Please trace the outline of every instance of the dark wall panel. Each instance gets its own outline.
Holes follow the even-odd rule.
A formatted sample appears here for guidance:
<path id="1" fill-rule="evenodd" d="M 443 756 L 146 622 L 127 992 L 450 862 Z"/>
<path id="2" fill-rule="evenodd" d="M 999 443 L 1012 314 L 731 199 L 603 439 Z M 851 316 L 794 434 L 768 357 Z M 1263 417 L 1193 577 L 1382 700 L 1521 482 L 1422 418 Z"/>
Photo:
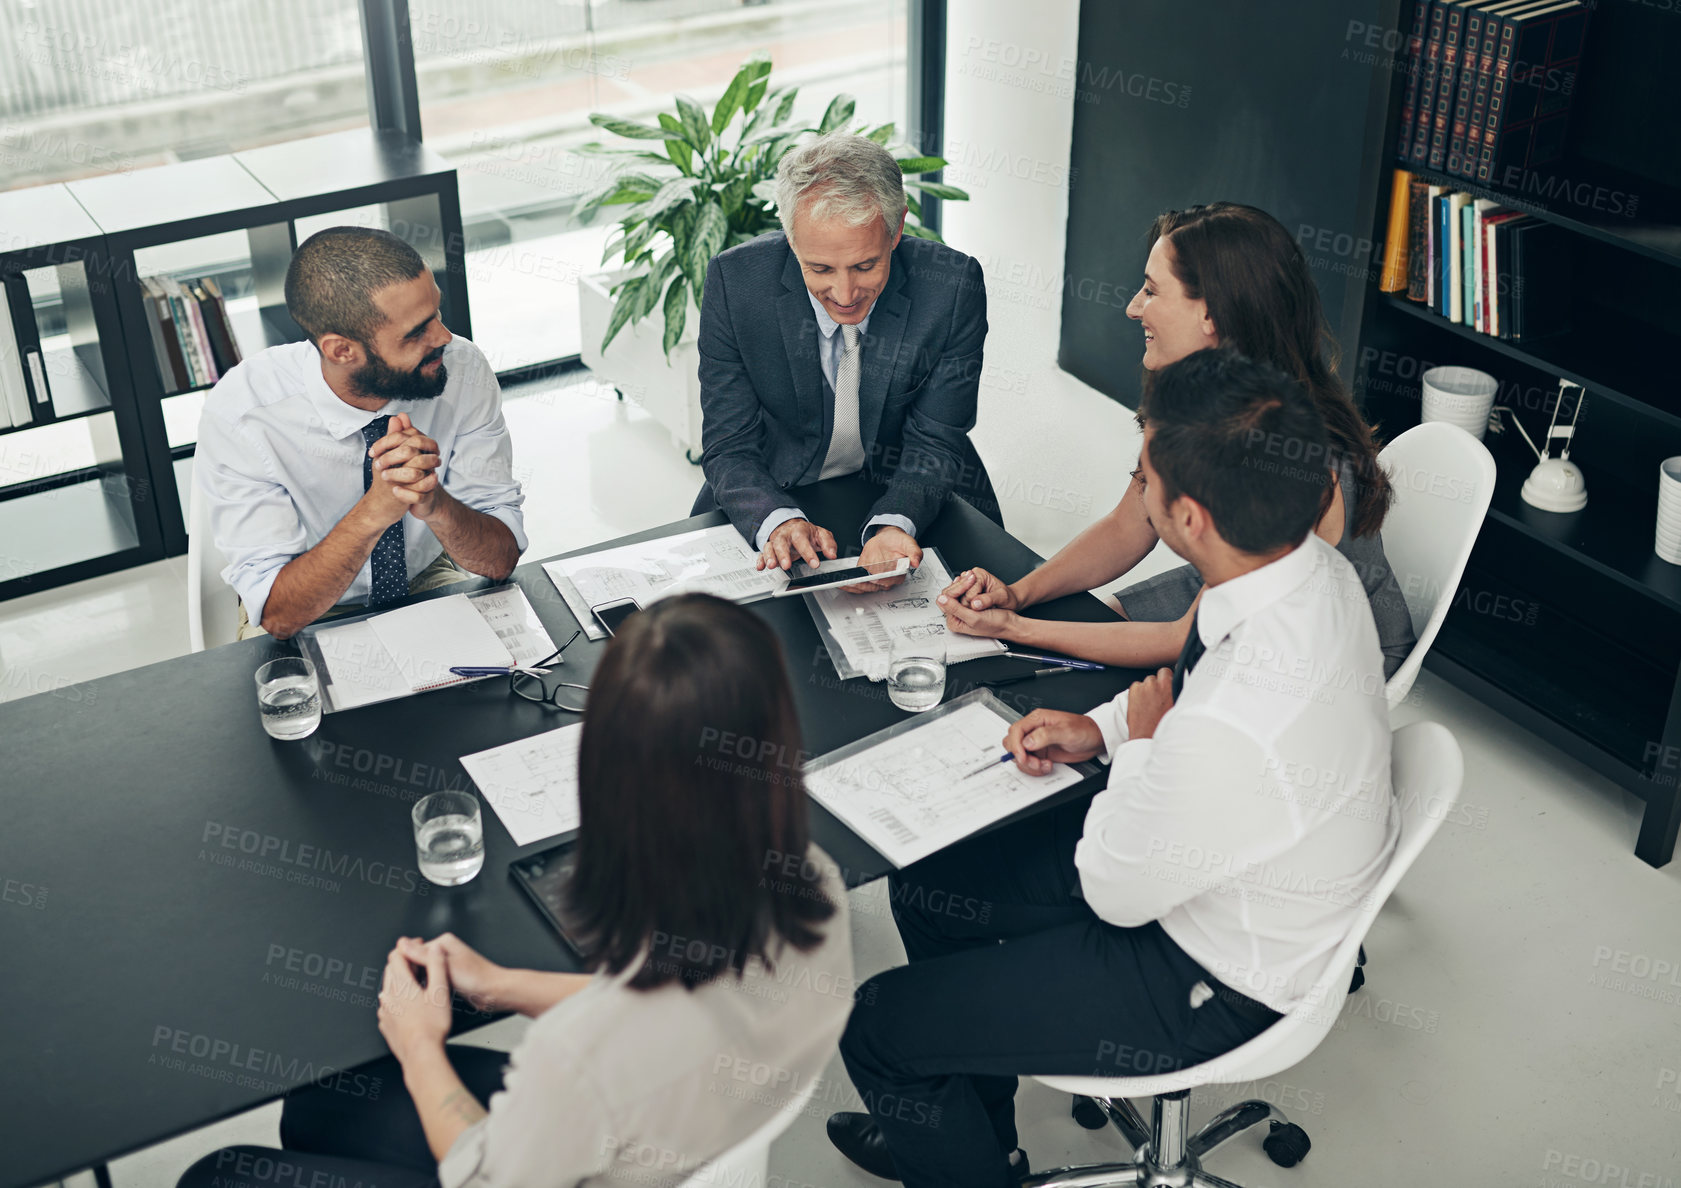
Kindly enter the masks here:
<path id="1" fill-rule="evenodd" d="M 1232 0 L 1084 0 L 1081 9 L 1071 163 L 1072 173 L 1059 361 L 1066 370 L 1131 407 L 1137 403 L 1142 335 L 1123 308 L 1141 282 L 1150 223 L 1162 211 L 1223 199 L 1254 204 L 1274 214 L 1302 243 L 1345 356 L 1354 353 L 1365 271 L 1379 262 L 1370 241 L 1378 143 L 1384 123 L 1390 70 L 1400 55 L 1396 0 L 1290 0 L 1289 4 Z"/>

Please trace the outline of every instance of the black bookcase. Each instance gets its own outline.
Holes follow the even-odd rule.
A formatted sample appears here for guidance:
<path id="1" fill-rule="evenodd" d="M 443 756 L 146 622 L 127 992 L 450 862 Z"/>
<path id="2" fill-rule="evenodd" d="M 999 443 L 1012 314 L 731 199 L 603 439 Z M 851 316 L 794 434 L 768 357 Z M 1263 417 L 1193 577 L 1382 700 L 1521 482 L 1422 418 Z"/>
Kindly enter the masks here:
<path id="1" fill-rule="evenodd" d="M 1681 390 L 1674 362 L 1681 357 L 1681 125 L 1666 115 L 1667 67 L 1681 52 L 1681 25 L 1671 13 L 1636 5 L 1600 4 L 1592 8 L 1582 68 L 1574 83 L 1567 149 L 1558 164 L 1505 173 L 1492 188 L 1398 164 L 1395 152 L 1404 70 L 1397 68 L 1372 125 L 1381 146 L 1370 242 L 1385 240 L 1392 169 L 1532 214 L 1567 230 L 1573 270 L 1569 330 L 1546 338 L 1503 341 L 1456 324 L 1398 293 L 1380 292 L 1376 251 L 1365 288 L 1358 354 L 1348 372 L 1371 420 L 1390 438 L 1421 420 L 1421 372 L 1438 363 L 1477 367 L 1501 381 L 1497 403 L 1512 408 L 1533 437 L 1543 433 L 1562 378 L 1587 390 L 1571 458 L 1586 476 L 1589 501 L 1579 513 L 1546 513 L 1527 505 L 1518 494 L 1535 457 L 1512 430 L 1485 436 L 1499 470 L 1492 504 L 1455 604 L 1425 665 L 1646 801 L 1635 853 L 1655 866 L 1672 859 L 1681 814 L 1681 567 L 1659 560 L 1653 550 L 1659 463 L 1681 452 Z M 1404 28 L 1414 10 L 1409 0 L 1389 14 L 1388 27 Z"/>
<path id="2" fill-rule="evenodd" d="M 53 268 L 61 298 L 50 307 L 66 324 L 49 379 L 57 421 L 109 412 L 116 440 L 101 446 L 101 464 L 0 486 L 0 540 L 6 541 L 7 568 L 0 570 L 0 600 L 186 551 L 185 507 L 192 443 L 169 443 L 164 402 L 205 389 L 167 393 L 143 305 L 141 276 L 153 275 L 173 244 L 233 233 L 246 247 L 228 281 L 239 294 L 228 311 L 243 355 L 305 337 L 285 311 L 282 282 L 303 220 L 328 221 L 335 212 L 349 212 L 344 221 L 379 222 L 415 246 L 431 267 L 442 294 L 441 316 L 454 332 L 472 337 L 456 172 L 441 157 L 398 132 L 359 129 L 149 169 L 0 194 L 0 224 L 17 244 L 0 249 L 0 276 Z M 201 268 L 164 269 L 184 276 L 202 274 Z"/>
<path id="3" fill-rule="evenodd" d="M 0 362 L 18 378 L 33 371 L 22 361 L 38 348 L 40 366 L 28 383 L 28 415 L 0 430 L 0 598 L 85 578 L 162 557 L 163 544 L 142 427 L 128 372 L 117 294 L 101 229 L 64 185 L 51 185 L 0 194 L 0 284 L 6 285 L 14 325 L 0 325 Z"/>

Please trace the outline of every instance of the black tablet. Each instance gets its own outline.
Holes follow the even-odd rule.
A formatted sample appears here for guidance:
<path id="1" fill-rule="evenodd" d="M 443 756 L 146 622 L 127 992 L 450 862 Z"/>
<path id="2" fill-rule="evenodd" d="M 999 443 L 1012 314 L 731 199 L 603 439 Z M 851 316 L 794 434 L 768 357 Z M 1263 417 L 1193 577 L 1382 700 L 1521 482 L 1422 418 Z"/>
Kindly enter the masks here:
<path id="1" fill-rule="evenodd" d="M 582 931 L 569 906 L 568 886 L 576 863 L 575 842 L 570 841 L 509 864 L 510 876 L 523 887 L 545 920 L 572 952 L 582 961 L 590 954 L 578 939 Z"/>

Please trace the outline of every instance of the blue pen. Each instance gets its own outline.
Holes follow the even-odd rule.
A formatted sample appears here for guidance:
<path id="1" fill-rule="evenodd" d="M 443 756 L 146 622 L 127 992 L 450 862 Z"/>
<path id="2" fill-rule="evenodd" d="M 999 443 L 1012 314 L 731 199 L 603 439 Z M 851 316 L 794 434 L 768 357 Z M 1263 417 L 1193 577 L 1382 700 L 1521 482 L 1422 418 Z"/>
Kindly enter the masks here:
<path id="1" fill-rule="evenodd" d="M 1064 666 L 1084 671 L 1103 671 L 1107 667 L 1100 663 L 1033 653 L 1006 650 L 1005 657 L 1027 660 L 1051 665 Z"/>
<path id="2" fill-rule="evenodd" d="M 1014 757 L 1011 753 L 1006 752 L 996 760 L 990 761 L 965 775 L 961 778 L 964 780 L 983 773 L 994 768 L 1000 764 L 1012 761 Z"/>

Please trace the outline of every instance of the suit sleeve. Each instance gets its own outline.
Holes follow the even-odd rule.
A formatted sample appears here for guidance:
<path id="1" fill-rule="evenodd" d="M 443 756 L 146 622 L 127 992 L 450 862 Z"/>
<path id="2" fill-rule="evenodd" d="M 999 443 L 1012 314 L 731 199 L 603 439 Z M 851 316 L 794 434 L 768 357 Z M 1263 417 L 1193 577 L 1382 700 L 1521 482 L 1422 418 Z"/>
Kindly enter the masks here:
<path id="1" fill-rule="evenodd" d="M 966 436 L 976 423 L 979 385 L 987 325 L 984 277 L 979 262 L 968 257 L 957 282 L 958 291 L 946 344 L 905 418 L 900 462 L 886 491 L 871 510 L 870 517 L 900 514 L 926 531 L 951 494 L 978 477 L 972 473 L 965 474 Z"/>
<path id="2" fill-rule="evenodd" d="M 716 258 L 709 265 L 704 290 L 698 340 L 700 395 L 702 410 L 702 468 L 718 505 L 746 540 L 755 541 L 760 523 L 774 510 L 791 505 L 787 494 L 773 478 L 763 456 L 766 434 L 759 397 L 744 362 L 729 317 L 723 269 Z"/>

